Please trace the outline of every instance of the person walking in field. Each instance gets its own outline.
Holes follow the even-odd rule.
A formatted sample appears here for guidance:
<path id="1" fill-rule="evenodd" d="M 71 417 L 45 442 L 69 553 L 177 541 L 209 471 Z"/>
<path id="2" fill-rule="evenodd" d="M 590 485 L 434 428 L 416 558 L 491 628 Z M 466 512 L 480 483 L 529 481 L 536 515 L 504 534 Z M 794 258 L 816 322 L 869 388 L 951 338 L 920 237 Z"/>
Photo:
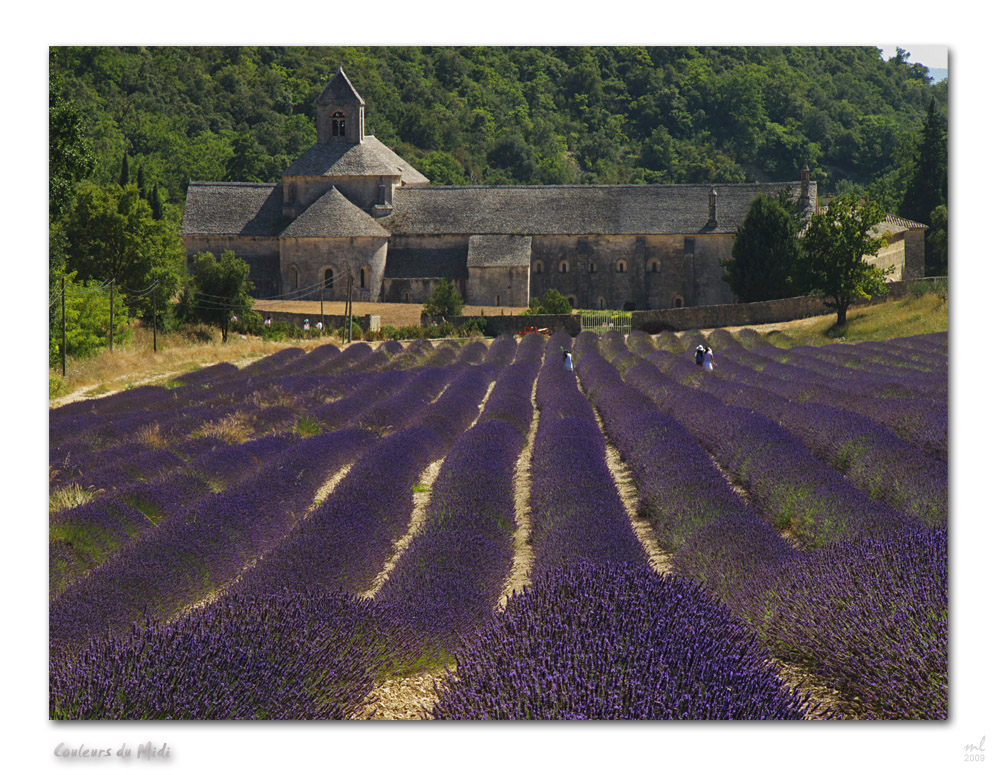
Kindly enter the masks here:
<path id="1" fill-rule="evenodd" d="M 304 327 L 302 328 L 306 331 L 310 331 L 310 325 L 309 320 L 307 317 L 304 322 Z"/>
<path id="2" fill-rule="evenodd" d="M 317 321 L 316 325 L 316 329 L 321 331 L 323 327 L 322 319 L 321 321 Z"/>
<path id="3" fill-rule="evenodd" d="M 571 372 L 573 371 L 572 357 L 570 352 L 564 349 L 563 352 L 563 365 L 565 369 Z"/>
<path id="4" fill-rule="evenodd" d="M 704 362 L 705 348 L 700 344 L 696 346 L 695 357 L 695 362 L 698 367 L 702 367 Z"/>
<path id="5" fill-rule="evenodd" d="M 704 358 L 703 369 L 710 372 L 714 370 L 714 355 L 711 347 L 708 347 L 704 354 Z"/>

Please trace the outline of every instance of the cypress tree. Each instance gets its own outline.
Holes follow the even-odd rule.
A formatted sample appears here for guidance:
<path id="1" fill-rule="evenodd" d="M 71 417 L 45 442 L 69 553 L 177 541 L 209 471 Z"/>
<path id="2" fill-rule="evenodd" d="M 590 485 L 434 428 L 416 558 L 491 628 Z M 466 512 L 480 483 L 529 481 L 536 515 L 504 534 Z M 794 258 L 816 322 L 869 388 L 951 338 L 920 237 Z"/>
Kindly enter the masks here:
<path id="1" fill-rule="evenodd" d="M 904 217 L 932 226 L 931 213 L 941 205 L 947 206 L 947 186 L 948 164 L 946 127 L 945 120 L 937 110 L 935 101 L 931 99 L 921 134 L 913 176 L 909 182 L 904 195 L 901 210 Z M 934 229 L 925 232 L 926 244 L 926 271 L 930 276 L 945 271 L 944 258 L 935 248 L 936 242 L 932 237 Z"/>
<path id="2" fill-rule="evenodd" d="M 163 220 L 163 210 L 158 185 L 154 183 L 151 195 L 151 205 L 153 218 L 156 220 Z"/>
<path id="3" fill-rule="evenodd" d="M 136 182 L 141 196 L 148 201 L 149 197 L 149 193 L 146 189 L 145 183 L 144 168 L 140 165 L 137 172 Z"/>
<path id="4" fill-rule="evenodd" d="M 123 187 L 127 186 L 130 180 L 130 175 L 128 161 L 127 150 L 123 155 L 119 179 L 119 185 Z"/>

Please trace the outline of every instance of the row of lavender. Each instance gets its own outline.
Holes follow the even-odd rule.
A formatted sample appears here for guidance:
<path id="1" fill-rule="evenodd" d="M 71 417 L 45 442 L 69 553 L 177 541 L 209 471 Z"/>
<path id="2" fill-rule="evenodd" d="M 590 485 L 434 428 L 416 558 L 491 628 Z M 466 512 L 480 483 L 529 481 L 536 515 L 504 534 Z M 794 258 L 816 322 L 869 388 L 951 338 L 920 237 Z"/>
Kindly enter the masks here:
<path id="1" fill-rule="evenodd" d="M 304 455 L 268 468 L 267 473 L 211 502 L 170 531 L 159 529 L 142 547 L 122 553 L 121 560 L 103 565 L 52 604 L 52 638 L 57 659 L 53 664 L 53 715 L 62 717 L 167 718 L 194 717 L 341 717 L 361 700 L 374 679 L 408 651 L 406 629 L 396 630 L 381 604 L 355 600 L 348 593 L 364 590 L 391 554 L 394 542 L 405 530 L 410 516 L 412 488 L 429 462 L 444 453 L 478 413 L 478 405 L 496 373 L 513 357 L 513 340 L 497 340 L 480 366 L 465 366 L 436 400 L 421 411 L 413 394 L 405 403 L 411 416 L 400 428 L 376 442 L 371 430 L 356 429 L 320 435 L 294 446 Z M 267 665 L 257 662 L 261 690 L 245 677 L 232 681 L 239 688 L 223 702 L 206 704 L 204 685 L 197 679 L 210 663 L 220 676 L 241 676 L 260 636 L 239 622 L 239 615 L 256 622 L 270 608 L 316 611 L 313 600 L 323 600 L 346 615 L 337 621 L 324 614 L 313 621 L 296 617 L 305 633 L 275 624 L 274 640 L 287 646 L 288 657 Z M 139 680 L 133 668 L 152 654 L 172 681 L 187 690 L 162 688 L 139 694 L 125 690 L 128 680 Z M 329 498 L 297 522 L 322 477 L 351 456 L 357 460 Z M 171 623 L 135 624 L 138 603 L 161 621 L 212 589 L 222 593 L 218 600 Z M 194 553 L 171 558 L 164 582 L 141 578 L 146 561 L 162 557 L 185 540 L 196 545 Z M 260 692 L 276 686 L 297 686 L 290 706 L 262 699 Z M 205 574 L 206 587 L 194 591 L 166 584 L 170 576 Z M 359 417 L 365 420 L 400 416 L 398 410 L 373 405 Z M 112 629 L 111 637 L 86 642 L 95 625 Z M 358 447 L 334 442 L 346 432 L 358 435 Z M 186 644 L 206 642 L 195 663 Z M 342 663 L 315 665 L 335 653 L 345 658 Z M 282 654 L 269 646 L 261 654 Z M 231 633 L 232 641 L 212 634 Z M 130 669 L 115 672 L 121 662 Z"/>
<path id="2" fill-rule="evenodd" d="M 301 435 L 285 430 L 286 426 L 268 427 L 265 410 L 256 417 L 263 435 L 246 443 L 229 445 L 208 439 L 187 439 L 171 449 L 146 450 L 131 457 L 115 454 L 121 450 L 130 451 L 135 445 L 125 444 L 110 450 L 94 451 L 94 457 L 114 458 L 111 462 L 80 474 L 88 482 L 100 482 L 105 488 L 97 497 L 81 506 L 54 514 L 51 520 L 51 591 L 58 594 L 73 578 L 96 565 L 148 529 L 168 518 L 174 520 L 212 492 L 220 492 L 275 460 L 278 455 L 301 439 Z M 456 360 L 453 367 L 431 366 L 370 372 L 359 369 L 354 380 L 355 386 L 335 401 L 314 405 L 310 413 L 318 418 L 316 429 L 336 430 L 354 425 L 378 434 L 388 429 L 387 418 L 400 418 L 438 394 L 464 364 L 475 363 L 485 357 L 486 347 L 478 342 L 459 353 L 449 349 L 445 357 Z M 277 364 L 299 363 L 309 356 L 303 355 L 290 359 L 282 352 L 271 358 Z M 189 449 L 196 444 L 206 449 L 187 460 L 181 457 L 181 447 Z M 162 416 L 151 409 L 147 416 L 155 421 Z M 353 358 L 354 362 L 362 364 L 372 358 Z M 162 464 L 150 465 L 150 456 Z M 361 348 L 371 354 L 370 348 L 361 344 Z M 302 375 L 310 374 L 302 365 Z"/>
<path id="3" fill-rule="evenodd" d="M 652 523 L 660 544 L 672 551 L 675 572 L 704 584 L 757 629 L 774 655 L 802 665 L 839 692 L 844 709 L 855 716 L 941 718 L 947 715 L 947 542 L 943 513 L 911 499 L 914 515 L 869 500 L 807 450 L 789 430 L 798 430 L 818 444 L 824 433 L 837 433 L 818 405 L 812 427 L 807 416 L 791 408 L 777 414 L 789 427 L 779 425 L 740 405 L 723 381 L 670 359 L 633 360 L 614 340 L 598 342 L 584 334 L 576 344 L 581 379 L 605 419 L 607 432 L 630 466 L 642 499 L 642 511 Z M 905 443 L 885 441 L 885 430 L 867 436 L 875 455 L 898 451 Z M 946 502 L 946 479 L 941 477 L 927 485 L 930 504 Z M 733 394 L 756 398 L 755 408 L 776 406 L 761 387 Z M 749 504 L 741 501 L 715 464 L 746 488 Z M 796 543 L 817 551 L 797 551 L 777 532 L 790 526 Z M 857 446 L 864 422 L 842 425 Z M 625 373 L 626 383 L 600 354 L 602 348 Z M 650 361 L 670 364 L 672 379 L 655 368 Z M 792 424 L 791 417 L 813 429 L 809 435 Z M 910 447 L 904 460 L 920 459 L 920 451 Z M 924 460 L 920 471 L 934 470 L 934 460 Z M 680 384 L 688 378 L 699 390 Z M 723 404 L 717 394 L 733 399 Z"/>
<path id="4" fill-rule="evenodd" d="M 604 440 L 589 402 L 579 391 L 574 374 L 563 368 L 560 350 L 573 342 L 558 335 L 550 341 L 537 385 L 538 427 L 532 458 L 531 543 L 534 555 L 530 589 L 513 597 L 506 609 L 475 634 L 465 638 L 457 656 L 457 668 L 445 680 L 432 715 L 444 719 L 802 718 L 807 709 L 803 699 L 783 686 L 752 631 L 683 578 L 653 574 L 618 493 L 606 463 Z"/>

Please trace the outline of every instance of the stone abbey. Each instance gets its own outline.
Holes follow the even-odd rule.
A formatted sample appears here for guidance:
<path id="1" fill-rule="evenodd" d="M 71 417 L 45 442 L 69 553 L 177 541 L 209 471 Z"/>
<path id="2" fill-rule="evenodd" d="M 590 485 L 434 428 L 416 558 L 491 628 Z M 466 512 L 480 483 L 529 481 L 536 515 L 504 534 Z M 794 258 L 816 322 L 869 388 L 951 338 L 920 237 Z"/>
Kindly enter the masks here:
<path id="1" fill-rule="evenodd" d="M 350 276 L 355 300 L 423 303 L 443 279 L 455 283 L 468 306 L 527 306 L 528 300 L 557 288 L 577 309 L 652 309 L 729 303 L 735 299 L 722 278 L 720 259 L 730 257 L 733 238 L 755 195 L 788 189 L 806 213 L 814 213 L 818 202 L 817 186 L 804 165 L 799 181 L 759 184 L 486 186 L 430 186 L 428 179 L 364 129 L 365 103 L 341 69 L 328 83 L 315 104 L 318 141 L 286 169 L 279 184 L 190 182 L 181 232 L 187 253 L 232 251 L 250 265 L 255 297 L 344 300 Z M 906 280 L 923 275 L 923 225 L 889 215 L 881 226 L 890 245 L 870 260 L 892 269 L 889 280 Z"/>

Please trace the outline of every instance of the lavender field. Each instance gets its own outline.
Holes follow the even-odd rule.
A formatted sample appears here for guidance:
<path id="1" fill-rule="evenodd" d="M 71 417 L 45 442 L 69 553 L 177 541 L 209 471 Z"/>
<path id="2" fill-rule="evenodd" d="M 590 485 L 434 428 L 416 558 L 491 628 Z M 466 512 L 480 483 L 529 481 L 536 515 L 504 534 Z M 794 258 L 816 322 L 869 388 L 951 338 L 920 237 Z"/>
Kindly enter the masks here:
<path id="1" fill-rule="evenodd" d="M 753 331 L 717 331 L 704 341 L 695 333 L 579 335 L 481 341 L 289 348 L 239 369 L 225 362 L 186 375 L 167 386 L 144 386 L 50 411 L 50 480 L 54 503 L 75 505 L 50 510 L 50 716 L 55 719 L 352 719 L 396 717 L 439 719 L 943 719 L 948 717 L 948 350 L 946 333 L 861 344 L 777 349 Z M 715 372 L 695 366 L 692 348 L 702 340 L 715 350 Z M 419 680 L 432 689 L 421 696 L 394 689 Z M 562 368 L 562 349 L 573 350 L 575 373 Z"/>

